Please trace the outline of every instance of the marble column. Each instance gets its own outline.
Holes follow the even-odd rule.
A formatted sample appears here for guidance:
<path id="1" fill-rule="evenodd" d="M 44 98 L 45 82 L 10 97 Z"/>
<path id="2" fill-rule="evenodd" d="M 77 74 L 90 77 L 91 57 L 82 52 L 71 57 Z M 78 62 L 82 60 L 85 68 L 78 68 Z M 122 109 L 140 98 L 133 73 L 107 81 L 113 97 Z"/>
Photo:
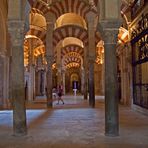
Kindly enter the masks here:
<path id="1" fill-rule="evenodd" d="M 53 56 L 53 50 L 52 52 L 53 48 L 52 42 L 53 38 L 52 39 L 53 31 L 53 26 L 54 28 L 53 24 L 47 23 L 47 27 L 46 40 L 46 52 L 47 68 L 46 78 L 47 82 L 47 88 L 46 92 L 47 98 L 47 107 L 52 107 L 52 72 Z"/>
<path id="2" fill-rule="evenodd" d="M 47 63 L 47 73 L 46 78 L 47 84 L 46 82 L 47 86 L 46 88 L 47 103 L 47 107 L 52 107 L 52 86 L 53 88 L 52 83 L 52 67 L 54 55 L 53 42 L 53 37 L 54 25 L 54 21 L 53 21 L 54 19 L 52 15 L 48 14 L 47 13 L 46 19 L 47 25 L 46 40 L 46 50 L 45 54 Z"/>
<path id="3" fill-rule="evenodd" d="M 57 58 L 56 62 L 57 66 L 57 86 L 61 85 L 62 81 L 62 72 L 61 74 L 62 70 L 62 66 L 61 53 L 62 43 L 61 42 L 57 45 L 56 49 L 57 53 Z"/>
<path id="4" fill-rule="evenodd" d="M 8 29 L 11 36 L 12 48 L 12 62 L 11 79 L 11 83 L 12 81 L 11 88 L 11 93 L 13 109 L 13 125 L 14 135 L 18 136 L 21 135 L 26 135 L 27 133 L 26 117 L 25 102 L 24 77 L 24 52 L 23 48 L 24 30 L 24 21 L 18 20 L 9 20 L 8 23 Z"/>
<path id="5" fill-rule="evenodd" d="M 95 40 L 95 22 L 96 16 L 93 12 L 89 12 L 87 15 L 88 27 L 88 57 L 89 73 L 89 104 L 91 107 L 95 107 L 95 91 L 94 76 L 94 65 L 96 53 Z"/>
<path id="6" fill-rule="evenodd" d="M 94 76 L 94 58 L 90 59 L 92 58 L 89 58 L 89 104 L 91 107 L 95 107 L 95 91 Z"/>
<path id="7" fill-rule="evenodd" d="M 104 61 L 103 59 L 102 68 L 102 78 L 101 82 L 102 84 L 102 93 L 103 97 L 104 95 L 105 90 L 104 92 L 105 89 L 105 85 L 104 87 L 105 83 L 105 77 L 104 79 L 105 72 L 105 68 L 104 64 L 105 66 Z"/>
<path id="8" fill-rule="evenodd" d="M 85 67 L 81 66 L 81 89 L 80 91 L 83 95 L 84 93 L 84 68 Z"/>
<path id="9" fill-rule="evenodd" d="M 112 21 L 113 22 L 108 21 L 108 22 L 102 24 L 103 28 L 103 33 L 105 52 L 105 135 L 108 136 L 118 136 L 119 132 L 118 106 L 118 97 L 117 80 L 117 64 L 116 51 L 116 47 L 118 31 L 120 23 L 117 20 L 116 22 Z"/>
<path id="10" fill-rule="evenodd" d="M 62 70 L 62 76 L 63 88 L 63 93 L 65 96 L 66 91 L 65 90 L 65 70 Z"/>
<path id="11" fill-rule="evenodd" d="M 88 47 L 85 47 L 84 50 L 84 64 L 83 62 L 84 66 L 84 100 L 87 100 L 88 98 L 88 58 L 87 60 L 88 56 Z"/>
<path id="12" fill-rule="evenodd" d="M 33 95 L 35 95 L 34 90 L 35 76 L 35 70 L 33 58 L 34 58 L 32 46 L 32 39 L 31 39 L 27 42 L 29 42 L 29 47 L 28 45 L 29 51 L 29 76 L 28 91 L 28 99 L 29 101 L 33 101 L 35 96 Z"/>
<path id="13" fill-rule="evenodd" d="M 47 56 L 46 54 L 47 65 L 47 69 L 46 78 L 47 84 L 46 82 L 47 86 L 47 89 L 46 87 L 47 90 L 46 89 L 47 102 L 47 107 L 52 107 L 52 71 L 53 57 L 51 56 Z"/>

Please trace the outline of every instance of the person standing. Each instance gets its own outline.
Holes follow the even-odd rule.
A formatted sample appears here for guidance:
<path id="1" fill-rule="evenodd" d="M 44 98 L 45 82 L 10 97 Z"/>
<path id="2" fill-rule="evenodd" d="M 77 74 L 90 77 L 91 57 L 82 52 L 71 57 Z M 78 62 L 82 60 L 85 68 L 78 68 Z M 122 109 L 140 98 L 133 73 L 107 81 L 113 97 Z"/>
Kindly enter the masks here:
<path id="1" fill-rule="evenodd" d="M 56 87 L 53 87 L 52 92 L 53 98 L 56 99 L 57 97 L 57 91 Z"/>
<path id="2" fill-rule="evenodd" d="M 59 85 L 58 88 L 58 103 L 56 104 L 59 104 L 60 100 L 64 105 L 64 102 L 62 98 L 63 93 L 63 89 L 61 85 Z"/>

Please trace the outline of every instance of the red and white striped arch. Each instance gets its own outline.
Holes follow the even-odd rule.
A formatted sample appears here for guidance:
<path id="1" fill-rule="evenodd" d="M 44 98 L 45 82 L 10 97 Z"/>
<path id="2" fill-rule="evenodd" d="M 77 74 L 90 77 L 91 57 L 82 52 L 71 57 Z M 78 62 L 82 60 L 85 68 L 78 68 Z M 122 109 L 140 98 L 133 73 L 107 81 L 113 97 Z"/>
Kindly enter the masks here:
<path id="1" fill-rule="evenodd" d="M 31 13 L 37 13 L 43 15 L 44 15 L 43 12 L 38 9 L 34 8 L 32 8 L 31 11 Z"/>
<path id="2" fill-rule="evenodd" d="M 40 10 L 45 14 L 48 12 L 50 12 L 54 14 L 56 18 L 56 19 L 62 15 L 66 13 L 75 13 L 83 17 L 84 19 L 86 15 L 90 10 L 90 6 L 89 3 L 84 2 L 86 1 L 80 0 L 61 0 L 54 2 L 54 1 L 49 5 L 47 0 L 41 0 L 43 1 L 37 0 L 29 0 L 30 3 L 32 7 Z M 97 11 L 96 10 L 91 8 L 91 12 L 92 11 L 97 14 Z M 95 3 L 97 3 L 97 0 L 95 0 Z"/>
<path id="3" fill-rule="evenodd" d="M 84 49 L 78 45 L 74 44 L 69 44 L 71 45 L 68 45 L 63 48 L 62 47 L 61 54 L 62 57 L 71 52 L 75 52 L 78 53 L 82 58 L 84 55 Z"/>
<path id="4" fill-rule="evenodd" d="M 62 40 L 67 37 L 74 37 L 79 39 L 85 44 L 83 45 L 88 45 L 88 34 L 86 29 L 85 31 L 85 29 L 78 26 L 71 25 L 66 26 L 68 25 L 66 25 L 56 29 L 54 32 L 53 37 L 53 45 L 55 46 Z M 27 34 L 28 35 L 33 35 L 41 39 L 45 45 L 46 39 L 46 30 L 42 30 L 34 26 L 33 28 L 32 26 Z M 100 40 L 100 37 L 98 33 L 96 33 L 95 37 L 95 41 L 96 45 Z"/>
<path id="5" fill-rule="evenodd" d="M 84 19 L 86 14 L 90 9 L 89 4 L 88 4 L 85 2 L 81 0 L 60 0 L 62 1 L 58 1 L 52 4 L 51 5 L 50 13 L 51 12 L 56 15 L 54 16 L 57 18 L 66 13 L 75 13 L 83 17 Z"/>
<path id="6" fill-rule="evenodd" d="M 43 14 L 44 16 L 48 11 L 49 13 L 49 8 L 47 3 L 43 1 L 39 0 L 30 0 L 31 7 L 41 11 Z"/>
<path id="7" fill-rule="evenodd" d="M 61 27 L 60 27 L 56 29 L 55 29 L 53 37 L 53 43 L 55 47 L 61 40 L 62 40 L 67 37 L 74 37 L 80 39 L 85 45 L 88 41 L 88 39 L 87 30 L 79 26 L 75 25 L 65 25 Z"/>
<path id="8" fill-rule="evenodd" d="M 26 35 L 32 35 L 37 37 L 38 38 L 45 44 L 46 39 L 45 41 L 46 35 L 46 30 L 42 30 L 35 26 L 31 27 L 29 31 L 28 31 Z"/>
<path id="9" fill-rule="evenodd" d="M 64 58 L 64 64 L 65 66 L 69 64 L 70 63 L 78 63 L 80 66 L 81 62 L 81 59 L 77 57 L 71 56 L 72 57 L 67 56 L 69 57 Z"/>

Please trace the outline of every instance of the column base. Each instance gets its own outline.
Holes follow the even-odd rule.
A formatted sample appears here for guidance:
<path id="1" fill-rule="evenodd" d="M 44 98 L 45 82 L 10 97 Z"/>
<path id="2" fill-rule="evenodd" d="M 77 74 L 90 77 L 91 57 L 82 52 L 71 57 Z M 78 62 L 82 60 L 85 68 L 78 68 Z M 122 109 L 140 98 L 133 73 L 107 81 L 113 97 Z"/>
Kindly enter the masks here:
<path id="1" fill-rule="evenodd" d="M 47 102 L 47 108 L 52 108 L 53 106 L 52 102 Z"/>
<path id="2" fill-rule="evenodd" d="M 91 102 L 89 102 L 89 106 L 92 108 L 95 108 L 95 103 Z"/>
<path id="3" fill-rule="evenodd" d="M 113 133 L 105 133 L 105 136 L 110 137 L 118 137 L 119 135 L 119 133 L 111 134 Z"/>
<path id="4" fill-rule="evenodd" d="M 17 124 L 18 125 L 15 124 L 14 126 L 16 125 L 16 127 L 14 127 L 13 128 L 13 136 L 19 137 L 24 136 L 28 135 L 27 134 L 27 128 L 26 123 L 21 122 Z"/>
<path id="5" fill-rule="evenodd" d="M 23 133 L 13 133 L 12 137 L 13 136 L 16 137 L 23 137 L 27 136 L 27 132 Z"/>

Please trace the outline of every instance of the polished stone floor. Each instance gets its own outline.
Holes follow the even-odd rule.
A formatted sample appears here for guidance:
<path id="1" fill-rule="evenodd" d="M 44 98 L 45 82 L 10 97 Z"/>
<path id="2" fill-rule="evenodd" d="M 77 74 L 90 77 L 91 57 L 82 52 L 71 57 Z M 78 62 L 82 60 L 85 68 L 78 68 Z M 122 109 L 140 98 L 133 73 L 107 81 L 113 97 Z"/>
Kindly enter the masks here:
<path id="1" fill-rule="evenodd" d="M 39 97 L 33 102 L 27 103 L 27 117 L 28 131 L 28 135 L 24 137 L 17 137 L 13 136 L 12 127 L 12 110 L 6 110 L 0 111 L 0 148 L 148 148 L 148 117 L 138 112 L 133 111 L 129 107 L 120 105 L 119 107 L 120 121 L 120 135 L 117 137 L 106 137 L 104 134 L 104 101 L 103 97 L 97 97 L 96 102 L 96 109 L 89 108 L 88 103 L 85 99 L 85 102 L 80 95 L 75 97 L 71 96 L 65 96 L 64 98 L 65 104 L 56 105 L 57 101 L 55 100 L 53 109 L 46 109 L 45 99 Z"/>

